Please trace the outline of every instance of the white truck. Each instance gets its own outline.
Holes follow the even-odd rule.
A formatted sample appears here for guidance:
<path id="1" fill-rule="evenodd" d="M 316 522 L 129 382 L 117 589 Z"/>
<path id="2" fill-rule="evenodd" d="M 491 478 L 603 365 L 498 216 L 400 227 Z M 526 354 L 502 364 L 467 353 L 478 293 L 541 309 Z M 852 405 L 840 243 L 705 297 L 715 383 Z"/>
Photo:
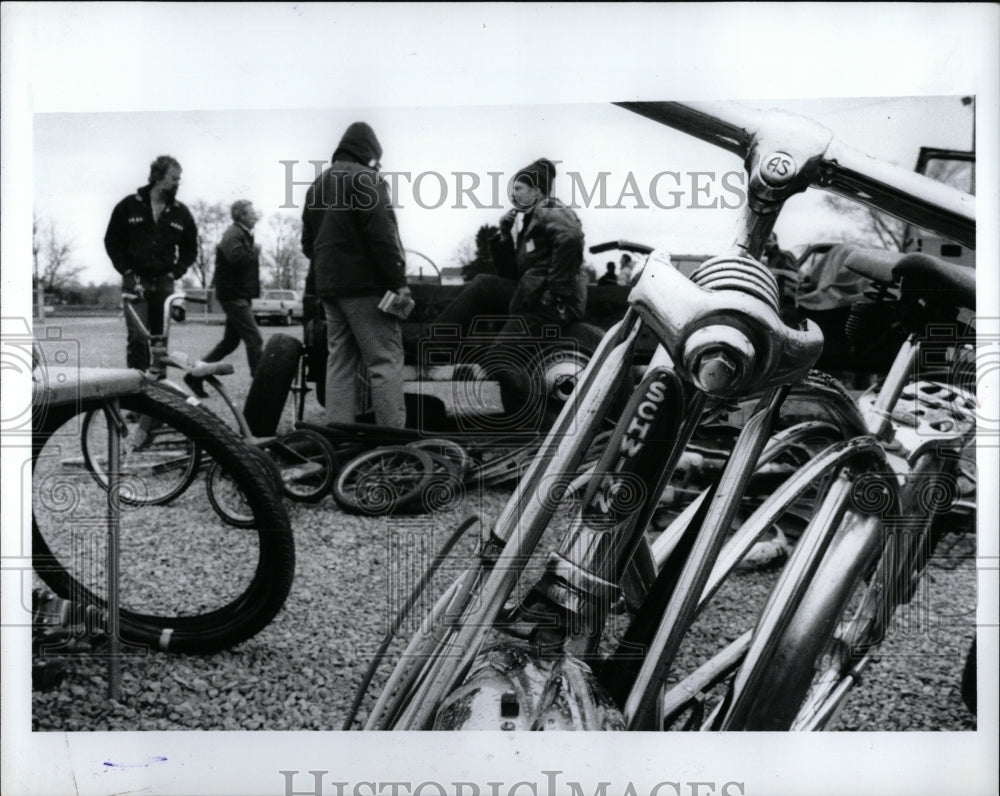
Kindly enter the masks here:
<path id="1" fill-rule="evenodd" d="M 288 326 L 295 322 L 301 322 L 303 313 L 302 295 L 299 291 L 289 290 L 264 290 L 259 298 L 253 299 L 251 306 L 254 317 L 258 324 L 266 321 Z"/>

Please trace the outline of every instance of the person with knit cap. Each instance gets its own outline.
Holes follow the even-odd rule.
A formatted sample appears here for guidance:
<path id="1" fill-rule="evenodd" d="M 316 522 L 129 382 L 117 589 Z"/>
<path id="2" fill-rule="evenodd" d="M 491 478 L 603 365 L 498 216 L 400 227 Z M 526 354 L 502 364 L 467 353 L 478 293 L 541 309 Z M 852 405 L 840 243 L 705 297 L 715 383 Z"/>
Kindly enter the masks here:
<path id="1" fill-rule="evenodd" d="M 355 122 L 346 129 L 333 155 L 331 164 L 308 190 L 303 213 L 302 250 L 309 259 L 316 292 L 322 302 L 327 326 L 327 355 L 325 389 L 326 422 L 354 423 L 359 411 L 355 379 L 362 361 L 368 370 L 376 424 L 402 429 L 406 421 L 403 387 L 403 351 L 400 319 L 379 310 L 379 303 L 388 290 L 408 298 L 410 292 L 405 280 L 405 256 L 386 182 L 378 176 L 382 148 L 372 128 L 365 122 Z"/>
<path id="2" fill-rule="evenodd" d="M 478 316 L 509 316 L 495 340 L 480 347 L 478 359 L 488 376 L 499 381 L 505 412 L 531 425 L 545 414 L 545 406 L 529 406 L 529 397 L 542 394 L 530 381 L 539 374 L 525 373 L 517 357 L 502 355 L 503 344 L 527 335 L 536 346 L 548 346 L 559 337 L 547 333 L 554 327 L 561 329 L 582 318 L 585 313 L 588 277 L 583 268 L 584 236 L 581 223 L 575 213 L 551 193 L 557 169 L 551 161 L 542 157 L 515 173 L 511 188 L 512 207 L 500 220 L 499 231 L 489 243 L 496 274 L 478 274 L 454 301 L 435 320 L 435 324 L 458 326 L 461 338 L 468 338 Z"/>

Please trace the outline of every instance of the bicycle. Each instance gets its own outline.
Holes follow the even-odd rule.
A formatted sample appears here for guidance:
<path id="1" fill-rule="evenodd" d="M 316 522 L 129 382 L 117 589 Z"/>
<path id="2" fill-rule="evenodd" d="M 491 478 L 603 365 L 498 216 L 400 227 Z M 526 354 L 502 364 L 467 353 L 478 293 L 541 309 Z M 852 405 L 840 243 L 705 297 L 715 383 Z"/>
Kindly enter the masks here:
<path id="1" fill-rule="evenodd" d="M 176 292 L 163 302 L 163 334 L 153 336 L 141 321 L 131 303 L 139 297 L 131 293 L 123 295 L 124 308 L 148 342 L 150 353 L 149 380 L 189 401 L 198 401 L 166 377 L 170 367 L 204 380 L 223 401 L 239 435 L 253 448 L 264 452 L 262 458 L 283 494 L 296 501 L 317 502 L 330 492 L 337 467 L 336 453 L 322 436 L 304 428 L 279 435 L 274 434 L 291 375 L 278 373 L 269 367 L 272 359 L 284 360 L 284 337 L 272 338 L 262 355 L 261 378 L 252 384 L 242 413 L 217 377 L 233 373 L 232 364 L 193 362 L 184 353 L 168 351 L 170 326 L 174 309 L 181 300 L 201 301 Z M 159 506 L 170 503 L 186 491 L 203 468 L 202 455 L 195 441 L 171 431 L 145 414 L 131 412 L 126 415 L 125 473 L 144 478 L 145 492 L 125 500 Z M 253 527 L 253 517 L 245 498 L 218 462 L 207 463 L 206 487 L 212 508 L 226 521 L 238 527 Z M 102 455 L 108 431 L 102 412 L 94 410 L 85 414 L 82 432 L 83 461 L 89 471 L 105 490 L 108 480 Z"/>
<path id="2" fill-rule="evenodd" d="M 965 194 L 852 151 L 812 121 L 725 105 L 620 102 L 621 107 L 714 144 L 746 159 L 748 198 L 733 246 L 684 278 L 661 252 L 650 253 L 630 294 L 630 310 L 608 331 L 525 476 L 492 526 L 484 526 L 476 557 L 438 598 L 395 665 L 363 724 L 370 730 L 401 729 L 818 729 L 826 727 L 875 653 L 896 608 L 911 598 L 939 527 L 955 500 L 956 454 L 975 433 L 975 397 L 952 372 L 934 381 L 915 371 L 931 323 L 961 330 L 948 347 L 959 351 L 974 338 L 955 322 L 958 308 L 975 306 L 975 274 L 926 255 L 907 255 L 890 262 L 859 252 L 854 265 L 879 284 L 898 284 L 900 314 L 912 328 L 881 387 L 856 403 L 837 381 L 811 369 L 822 349 L 822 333 L 808 318 L 794 329 L 779 320 L 776 282 L 758 259 L 786 199 L 814 185 L 885 211 L 974 249 L 975 201 Z M 747 631 L 704 662 L 680 668 L 685 642 L 754 543 L 805 497 L 810 507 L 802 535 Z M 731 401 L 756 399 L 721 471 L 652 542 L 645 533 L 661 496 L 704 418 Z M 586 485 L 579 508 L 537 577 L 521 583 L 565 492 L 626 374 L 641 330 L 652 330 L 660 344 Z M 793 461 L 792 474 L 748 512 L 747 489 L 770 465 Z M 824 412 L 825 419 L 781 423 L 781 409 L 792 397 Z M 396 617 L 372 670 L 454 539 L 450 542 Z M 343 726 L 351 727 L 370 675 Z M 893 441 L 907 422 L 911 433 Z"/>

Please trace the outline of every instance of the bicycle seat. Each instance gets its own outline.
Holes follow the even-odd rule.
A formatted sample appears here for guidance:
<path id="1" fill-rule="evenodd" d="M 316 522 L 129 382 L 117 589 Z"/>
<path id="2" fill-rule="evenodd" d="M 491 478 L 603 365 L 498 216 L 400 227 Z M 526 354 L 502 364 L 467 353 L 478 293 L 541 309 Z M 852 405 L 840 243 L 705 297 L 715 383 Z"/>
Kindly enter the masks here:
<path id="1" fill-rule="evenodd" d="M 166 364 L 180 368 L 196 378 L 204 378 L 210 376 L 229 375 L 235 372 L 232 364 L 227 362 L 216 362 L 210 363 L 199 361 L 194 361 L 184 353 L 178 352 L 172 352 L 163 359 Z"/>
<path id="2" fill-rule="evenodd" d="M 974 309 L 976 305 L 976 270 L 921 253 L 915 252 L 907 254 L 859 247 L 851 250 L 844 259 L 845 267 L 878 283 L 891 284 L 901 277 L 904 281 L 903 290 L 916 290 L 922 292 L 946 292 L 956 305 Z"/>

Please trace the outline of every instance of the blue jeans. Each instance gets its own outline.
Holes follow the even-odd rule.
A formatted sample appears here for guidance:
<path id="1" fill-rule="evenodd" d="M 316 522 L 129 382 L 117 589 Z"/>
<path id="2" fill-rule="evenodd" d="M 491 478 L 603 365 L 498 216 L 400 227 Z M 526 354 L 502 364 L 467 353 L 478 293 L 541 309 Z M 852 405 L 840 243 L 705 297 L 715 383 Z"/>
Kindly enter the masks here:
<path id="1" fill-rule="evenodd" d="M 355 423 L 360 409 L 357 398 L 357 381 L 360 364 L 365 364 L 370 381 L 372 399 L 377 425 L 405 428 L 406 414 L 403 387 L 403 372 L 404 358 L 400 320 L 377 309 L 380 296 L 343 298 L 323 301 L 327 324 L 328 355 L 326 372 L 325 405 L 327 422 Z"/>

